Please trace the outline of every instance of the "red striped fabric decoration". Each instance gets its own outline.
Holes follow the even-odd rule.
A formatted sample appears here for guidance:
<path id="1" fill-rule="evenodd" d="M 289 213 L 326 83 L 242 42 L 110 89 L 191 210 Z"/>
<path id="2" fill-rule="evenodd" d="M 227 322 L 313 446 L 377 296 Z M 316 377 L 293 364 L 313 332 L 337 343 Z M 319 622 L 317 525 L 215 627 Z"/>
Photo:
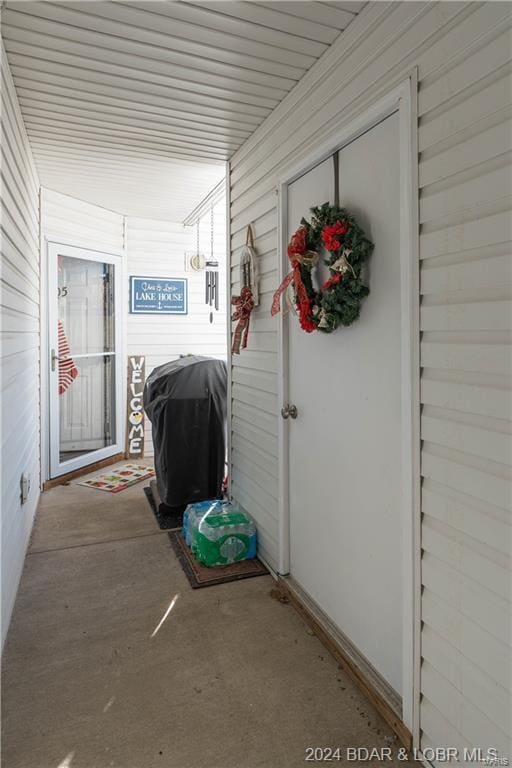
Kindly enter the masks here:
<path id="1" fill-rule="evenodd" d="M 69 388 L 73 381 L 79 374 L 78 370 L 73 360 L 70 355 L 70 348 L 64 329 L 62 322 L 58 319 L 58 346 L 59 368 L 59 374 L 58 387 L 59 395 L 62 395 Z"/>

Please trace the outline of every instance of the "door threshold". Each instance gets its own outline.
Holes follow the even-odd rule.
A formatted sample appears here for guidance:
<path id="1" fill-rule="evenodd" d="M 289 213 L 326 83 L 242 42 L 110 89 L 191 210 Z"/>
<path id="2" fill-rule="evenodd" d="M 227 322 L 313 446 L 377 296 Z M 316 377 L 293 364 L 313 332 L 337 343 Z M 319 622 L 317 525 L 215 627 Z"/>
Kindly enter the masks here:
<path id="1" fill-rule="evenodd" d="M 43 491 L 47 491 L 54 487 L 65 484 L 72 480 L 95 471 L 116 463 L 125 459 L 125 453 L 121 452 L 102 460 L 80 468 L 62 475 L 58 477 L 48 480 L 43 483 Z"/>
<path id="2" fill-rule="evenodd" d="M 402 719 L 402 701 L 400 696 L 352 643 L 332 622 L 303 589 L 290 577 L 279 576 L 277 580 L 279 588 L 326 648 L 362 691 L 392 729 L 406 749 L 412 749 L 412 735 Z"/>

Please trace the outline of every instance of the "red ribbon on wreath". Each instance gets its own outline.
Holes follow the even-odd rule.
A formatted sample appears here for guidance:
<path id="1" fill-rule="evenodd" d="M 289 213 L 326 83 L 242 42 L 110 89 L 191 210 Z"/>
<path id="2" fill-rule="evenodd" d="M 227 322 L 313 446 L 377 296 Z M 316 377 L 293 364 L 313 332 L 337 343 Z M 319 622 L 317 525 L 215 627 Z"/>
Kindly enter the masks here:
<path id="1" fill-rule="evenodd" d="M 251 289 L 246 286 L 243 287 L 239 296 L 232 296 L 231 303 L 235 308 L 234 312 L 231 319 L 238 322 L 233 334 L 232 351 L 233 354 L 240 354 L 240 345 L 244 350 L 247 346 L 251 313 L 254 307 L 254 301 Z"/>
<path id="2" fill-rule="evenodd" d="M 309 318 L 312 308 L 312 303 L 308 295 L 302 279 L 301 269 L 303 265 L 310 267 L 314 265 L 318 259 L 318 253 L 308 250 L 306 241 L 307 233 L 307 228 L 301 225 L 291 238 L 287 253 L 293 270 L 287 274 L 274 294 L 271 309 L 271 316 L 276 315 L 280 310 L 281 297 L 291 283 L 294 287 L 297 309 L 299 313 L 300 323 L 304 330 L 309 331 L 316 330 L 316 326 Z"/>

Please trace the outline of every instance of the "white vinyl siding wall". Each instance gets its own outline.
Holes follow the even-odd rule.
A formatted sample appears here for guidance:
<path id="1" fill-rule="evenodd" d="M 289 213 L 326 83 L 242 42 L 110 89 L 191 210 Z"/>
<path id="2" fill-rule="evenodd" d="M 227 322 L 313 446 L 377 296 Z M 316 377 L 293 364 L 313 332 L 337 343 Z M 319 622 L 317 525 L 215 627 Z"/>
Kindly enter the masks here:
<path id="1" fill-rule="evenodd" d="M 42 225 L 44 238 L 48 241 L 53 241 L 68 245 L 75 245 L 83 248 L 113 253 L 120 253 L 124 247 L 124 221 L 123 216 L 99 206 L 48 189 L 42 188 Z"/>
<path id="2" fill-rule="evenodd" d="M 262 302 L 252 315 L 249 348 L 232 361 L 232 490 L 257 520 L 263 557 L 276 568 L 278 560 L 278 480 L 277 321 L 270 317 L 271 296 L 278 284 L 277 182 L 287 165 L 300 159 L 416 68 L 418 78 L 421 290 L 423 586 L 422 610 L 421 745 L 494 746 L 506 757 L 510 752 L 510 626 L 506 620 L 511 600 L 510 431 L 510 318 L 511 68 L 510 5 L 506 3 L 379 3 L 366 7 L 339 41 L 327 52 L 230 161 L 232 292 L 239 293 L 238 266 L 247 224 L 253 222 L 260 262 Z"/>
<path id="3" fill-rule="evenodd" d="M 40 340 L 39 305 L 39 183 L 3 46 L 1 56 L 2 95 L 1 172 L 1 330 L 2 348 L 1 371 L 1 406 L 2 440 L 1 449 L 2 571 L 2 645 L 5 638 L 14 602 L 39 495 L 40 479 L 40 443 L 39 348 Z M 31 487 L 27 502 L 21 506 L 20 479 L 23 472 L 30 473 Z"/>
<path id="4" fill-rule="evenodd" d="M 210 308 L 205 305 L 205 272 L 185 268 L 185 253 L 188 259 L 196 250 L 196 226 L 184 227 L 182 223 L 132 218 L 127 218 L 128 275 L 150 276 L 174 278 L 186 278 L 188 282 L 188 312 L 187 316 L 171 315 L 128 314 L 128 354 L 146 355 L 146 378 L 155 367 L 177 359 L 184 354 L 196 354 L 226 359 L 227 330 L 226 325 L 226 219 L 225 198 L 214 205 L 214 257 L 219 263 L 219 311 L 213 310 L 213 324 L 209 322 Z M 200 219 L 200 252 L 210 259 L 210 211 Z M 150 421 L 146 418 L 145 431 L 145 455 L 153 455 Z"/>

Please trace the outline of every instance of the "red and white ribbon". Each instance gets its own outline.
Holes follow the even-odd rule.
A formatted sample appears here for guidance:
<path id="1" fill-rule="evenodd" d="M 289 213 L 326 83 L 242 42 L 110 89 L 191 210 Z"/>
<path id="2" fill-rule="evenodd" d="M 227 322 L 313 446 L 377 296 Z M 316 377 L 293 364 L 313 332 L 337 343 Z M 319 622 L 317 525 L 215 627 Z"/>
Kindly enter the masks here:
<path id="1" fill-rule="evenodd" d="M 309 303 L 309 298 L 302 279 L 301 269 L 302 265 L 312 269 L 318 259 L 318 253 L 310 250 L 303 254 L 297 253 L 289 253 L 288 256 L 293 270 L 287 274 L 274 294 L 271 309 L 271 315 L 274 316 L 280 311 L 280 305 L 281 297 L 291 283 L 293 284 L 297 305 L 300 306 Z"/>
<path id="2" fill-rule="evenodd" d="M 71 356 L 69 344 L 61 320 L 58 320 L 58 355 L 59 359 L 58 380 L 58 391 L 60 396 L 70 387 L 74 380 L 79 374 L 78 370 Z"/>
<path id="3" fill-rule="evenodd" d="M 251 289 L 246 286 L 243 287 L 239 296 L 233 296 L 230 303 L 236 308 L 231 319 L 238 322 L 233 334 L 232 351 L 233 354 L 240 354 L 240 345 L 244 350 L 247 346 L 251 313 L 254 307 L 254 302 Z"/>

